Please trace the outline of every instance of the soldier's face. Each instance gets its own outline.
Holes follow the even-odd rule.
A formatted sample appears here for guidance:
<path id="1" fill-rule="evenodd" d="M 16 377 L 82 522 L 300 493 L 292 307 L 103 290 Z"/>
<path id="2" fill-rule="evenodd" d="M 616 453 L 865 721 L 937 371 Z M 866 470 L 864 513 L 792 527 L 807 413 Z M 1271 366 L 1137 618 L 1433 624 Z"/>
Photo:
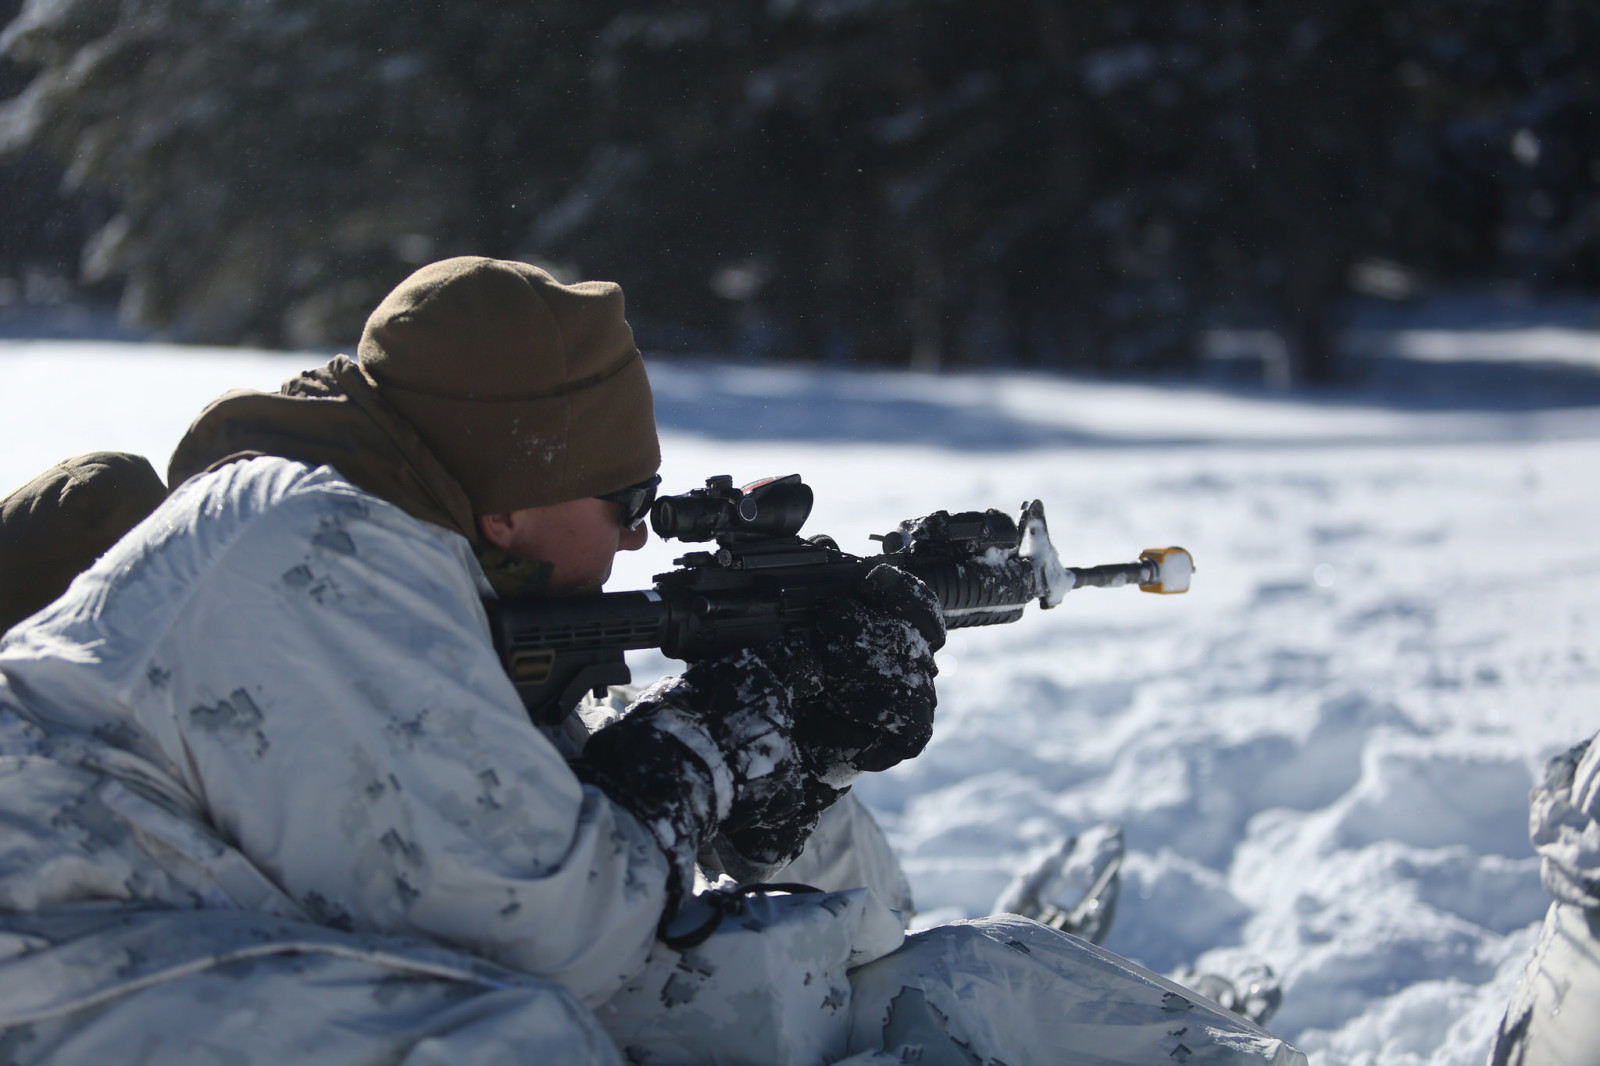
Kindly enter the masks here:
<path id="1" fill-rule="evenodd" d="M 512 557 L 548 561 L 553 567 L 549 592 L 556 595 L 598 590 L 609 576 L 616 552 L 640 549 L 649 537 L 645 526 L 630 530 L 623 527 L 620 503 L 588 497 L 543 507 L 528 508 L 503 514 L 478 516 L 479 529 L 485 539 Z"/>

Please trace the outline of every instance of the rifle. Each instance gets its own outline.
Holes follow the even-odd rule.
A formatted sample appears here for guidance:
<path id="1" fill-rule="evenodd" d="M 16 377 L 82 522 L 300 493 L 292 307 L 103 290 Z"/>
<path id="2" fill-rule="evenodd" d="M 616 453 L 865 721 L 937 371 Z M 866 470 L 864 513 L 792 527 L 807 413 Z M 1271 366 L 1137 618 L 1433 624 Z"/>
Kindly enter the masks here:
<path id="1" fill-rule="evenodd" d="M 486 601 L 496 650 L 533 720 L 547 725 L 561 721 L 590 689 L 602 695 L 607 686 L 631 681 L 623 652 L 656 647 L 669 657 L 693 661 L 761 643 L 808 634 L 821 604 L 853 593 L 864 576 L 880 563 L 903 568 L 924 581 L 939 599 L 947 629 L 1015 622 L 1031 600 L 1051 609 L 1074 587 L 1134 585 L 1147 592 L 1171 594 L 1187 592 L 1194 563 L 1182 548 L 1146 549 L 1135 562 L 1080 568 L 1063 566 L 1050 539 L 1042 504 L 1037 500 L 1024 504 L 1018 521 L 994 509 L 955 513 L 940 511 L 906 522 L 878 537 L 883 553 L 859 558 L 845 552 L 826 534 L 803 539 L 797 534 L 812 510 L 813 492 L 796 474 L 735 488 L 729 476 L 710 477 L 705 488 L 656 500 L 651 510 L 651 526 L 662 539 L 715 543 L 716 551 L 693 551 L 675 560 L 676 570 L 654 576 L 652 589 L 555 598 Z"/>

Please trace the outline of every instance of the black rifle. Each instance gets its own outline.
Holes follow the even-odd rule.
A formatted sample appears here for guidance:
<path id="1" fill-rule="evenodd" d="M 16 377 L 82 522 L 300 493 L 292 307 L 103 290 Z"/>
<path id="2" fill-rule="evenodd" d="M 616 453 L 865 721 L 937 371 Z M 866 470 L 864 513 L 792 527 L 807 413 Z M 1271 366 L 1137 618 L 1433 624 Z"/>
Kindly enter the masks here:
<path id="1" fill-rule="evenodd" d="M 706 488 L 656 500 L 651 512 L 652 528 L 663 538 L 716 543 L 717 551 L 693 551 L 674 561 L 681 568 L 655 576 L 653 589 L 556 598 L 486 601 L 496 648 L 532 719 L 542 723 L 559 723 L 589 691 L 631 681 L 624 651 L 657 647 L 669 657 L 692 661 L 810 631 L 819 605 L 854 592 L 870 569 L 885 563 L 903 568 L 924 581 L 939 599 L 947 628 L 1006 623 L 1019 619 L 1030 600 L 1050 609 L 1073 587 L 1134 585 L 1149 592 L 1186 592 L 1194 564 L 1183 548 L 1147 549 L 1136 562 L 1084 568 L 1063 567 L 1050 540 L 1041 502 L 1025 503 L 1018 522 L 998 511 L 952 513 L 941 511 L 903 523 L 880 538 L 882 555 L 851 556 L 824 534 L 803 539 L 797 535 L 810 512 L 814 495 L 796 474 L 735 488 L 727 476 L 708 478 Z"/>

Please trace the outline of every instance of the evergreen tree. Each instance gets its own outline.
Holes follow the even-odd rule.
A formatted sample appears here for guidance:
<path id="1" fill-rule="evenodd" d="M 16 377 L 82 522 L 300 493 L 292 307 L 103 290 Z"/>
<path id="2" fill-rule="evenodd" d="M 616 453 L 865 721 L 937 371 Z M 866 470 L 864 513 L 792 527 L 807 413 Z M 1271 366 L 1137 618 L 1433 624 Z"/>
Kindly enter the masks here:
<path id="1" fill-rule="evenodd" d="M 1600 285 L 1600 156 L 1595 129 L 1597 8 L 1580 0 L 1318 0 L 1272 7 L 1231 0 L 693 0 L 548 0 L 536 6 L 469 0 L 29 0 L 0 39 L 0 53 L 40 72 L 0 110 L 0 152 L 49 150 L 66 163 L 68 184 L 111 191 L 120 209 L 84 251 L 91 277 L 125 278 L 124 309 L 138 320 L 194 339 L 348 345 L 373 302 L 418 261 L 466 252 L 530 259 L 624 282 L 645 344 L 934 366 L 1008 361 L 1122 372 L 1188 366 L 1207 327 L 1250 323 L 1281 332 L 1302 378 L 1335 377 L 1333 330 L 1353 266 L 1379 255 L 1451 282 L 1509 274 L 1538 285 Z"/>
<path id="2" fill-rule="evenodd" d="M 555 178 L 574 147 L 570 126 L 549 118 L 561 112 L 603 4 L 517 6 L 366 0 L 153 0 L 133 5 L 106 0 L 30 0 L 0 41 L 7 55 L 42 67 L 40 75 L 0 113 L 0 150 L 41 144 L 70 162 L 68 183 L 109 188 L 121 210 L 91 241 L 84 257 L 88 277 L 125 276 L 124 310 L 133 320 L 198 340 L 307 344 L 350 342 L 376 299 L 418 262 L 460 251 L 507 255 L 520 251 L 518 203 Z M 536 61 L 541 79 L 522 76 Z"/>

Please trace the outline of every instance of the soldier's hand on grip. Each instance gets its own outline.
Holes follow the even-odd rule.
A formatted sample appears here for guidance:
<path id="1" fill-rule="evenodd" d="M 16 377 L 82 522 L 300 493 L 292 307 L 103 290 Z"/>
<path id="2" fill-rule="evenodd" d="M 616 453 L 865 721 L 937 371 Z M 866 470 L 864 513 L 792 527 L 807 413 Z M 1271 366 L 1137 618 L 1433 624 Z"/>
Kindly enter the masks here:
<path id="1" fill-rule="evenodd" d="M 931 736 L 936 705 L 934 652 L 945 643 L 945 627 L 936 596 L 921 580 L 899 568 L 881 563 L 868 574 L 855 597 L 835 601 L 819 614 L 813 644 L 820 660 L 823 686 L 819 700 L 797 716 L 796 737 L 815 777 L 833 787 L 844 787 L 858 772 L 883 770 L 920 753 Z"/>

